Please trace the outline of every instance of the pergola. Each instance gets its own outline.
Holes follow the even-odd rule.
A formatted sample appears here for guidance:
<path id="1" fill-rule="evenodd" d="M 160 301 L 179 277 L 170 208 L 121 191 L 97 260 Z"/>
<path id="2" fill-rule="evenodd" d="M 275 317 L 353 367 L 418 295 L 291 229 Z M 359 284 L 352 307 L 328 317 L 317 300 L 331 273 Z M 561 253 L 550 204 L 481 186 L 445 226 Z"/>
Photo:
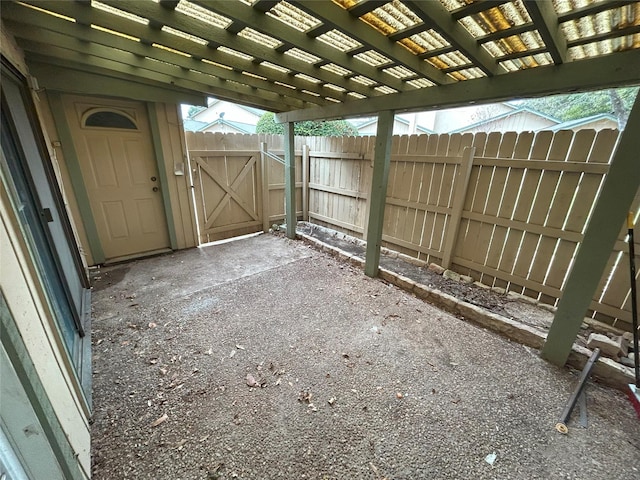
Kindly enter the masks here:
<path id="1" fill-rule="evenodd" d="M 296 1 L 272 0 L 176 1 L 172 0 L 34 1 L 2 2 L 2 20 L 24 50 L 29 69 L 43 88 L 68 92 L 124 97 L 138 100 L 204 104 L 207 95 L 276 112 L 278 121 L 285 124 L 286 203 L 288 236 L 295 237 L 293 124 L 297 121 L 344 118 L 378 114 L 365 273 L 377 276 L 389 166 L 393 119 L 396 112 L 420 111 L 502 100 L 640 84 L 640 2 L 624 0 L 474 0 L 372 0 Z M 633 198 L 640 185 L 640 169 L 634 157 L 640 149 L 640 100 L 636 100 L 582 242 L 542 353 L 544 357 L 561 366 L 565 362 Z"/>

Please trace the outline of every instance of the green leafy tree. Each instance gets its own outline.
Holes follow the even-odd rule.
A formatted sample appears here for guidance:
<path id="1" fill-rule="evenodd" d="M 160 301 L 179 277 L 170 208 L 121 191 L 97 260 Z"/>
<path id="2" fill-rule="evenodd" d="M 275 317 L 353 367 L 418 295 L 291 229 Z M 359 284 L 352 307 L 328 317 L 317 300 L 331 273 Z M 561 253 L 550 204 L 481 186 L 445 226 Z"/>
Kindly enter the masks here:
<path id="1" fill-rule="evenodd" d="M 190 107 L 187 112 L 187 116 L 190 118 L 192 117 L 203 110 L 205 110 L 205 107 L 199 106 L 190 106 Z"/>
<path id="2" fill-rule="evenodd" d="M 623 128 L 638 91 L 638 87 L 629 87 L 627 88 L 611 89 L 592 92 L 552 96 L 527 100 L 524 105 L 564 121 L 582 118 L 602 113 L 609 113 L 616 116 L 620 128 Z"/>
<path id="3" fill-rule="evenodd" d="M 346 121 L 342 120 L 334 121 L 321 121 L 323 122 L 310 121 L 296 122 L 294 126 L 294 134 L 300 136 L 353 136 L 358 135 L 357 129 L 353 125 Z M 255 133 L 280 134 L 284 134 L 284 126 L 275 122 L 275 113 L 267 112 L 262 115 L 257 124 Z"/>

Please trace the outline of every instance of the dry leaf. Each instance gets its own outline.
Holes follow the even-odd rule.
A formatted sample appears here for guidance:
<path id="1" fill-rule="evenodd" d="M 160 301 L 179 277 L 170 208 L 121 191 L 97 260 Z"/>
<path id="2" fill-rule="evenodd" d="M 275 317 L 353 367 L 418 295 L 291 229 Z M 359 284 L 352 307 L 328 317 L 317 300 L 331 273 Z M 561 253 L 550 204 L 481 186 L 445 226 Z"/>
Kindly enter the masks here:
<path id="1" fill-rule="evenodd" d="M 158 325 L 154 322 L 150 322 L 148 325 L 149 328 L 156 328 L 157 326 Z"/>
<path id="2" fill-rule="evenodd" d="M 241 345 L 237 344 L 236 347 L 237 349 L 241 350 L 245 350 L 245 347 Z"/>
<path id="3" fill-rule="evenodd" d="M 333 406 L 336 400 L 336 399 L 337 398 L 333 397 L 328 400 L 329 405 Z"/>
<path id="4" fill-rule="evenodd" d="M 153 427 L 157 427 L 168 419 L 168 415 L 165 413 L 151 424 L 150 426 Z"/>
<path id="5" fill-rule="evenodd" d="M 278 378 L 276 382 L 275 383 L 276 386 L 279 386 L 281 383 L 281 378 Z"/>
<path id="6" fill-rule="evenodd" d="M 235 350 L 234 350 L 230 352 L 230 358 L 233 358 L 236 352 Z"/>
<path id="7" fill-rule="evenodd" d="M 401 392 L 397 392 L 396 395 L 397 398 L 400 399 L 404 398 L 404 396 Z"/>
<path id="8" fill-rule="evenodd" d="M 212 355 L 212 348 L 211 348 L 204 353 L 207 355 Z"/>

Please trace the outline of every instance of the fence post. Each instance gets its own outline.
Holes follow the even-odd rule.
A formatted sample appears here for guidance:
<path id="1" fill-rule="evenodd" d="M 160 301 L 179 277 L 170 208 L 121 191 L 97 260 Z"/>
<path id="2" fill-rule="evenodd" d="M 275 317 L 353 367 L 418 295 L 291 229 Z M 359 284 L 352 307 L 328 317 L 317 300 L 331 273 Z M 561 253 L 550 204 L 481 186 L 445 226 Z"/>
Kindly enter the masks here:
<path id="1" fill-rule="evenodd" d="M 260 158 L 261 176 L 260 174 L 262 197 L 262 206 L 263 228 L 264 233 L 268 232 L 270 227 L 269 214 L 269 200 L 270 196 L 269 191 L 269 181 L 268 158 L 266 154 L 267 148 L 266 142 L 260 142 Z"/>
<path id="2" fill-rule="evenodd" d="M 473 159 L 475 152 L 475 147 L 465 147 L 462 154 L 460 167 L 455 184 L 455 191 L 451 214 L 448 225 L 448 230 L 445 239 L 443 257 L 441 266 L 446 269 L 450 267 L 452 257 L 460 224 L 471 172 L 473 167 Z"/>
<path id="3" fill-rule="evenodd" d="M 309 206 L 309 171 L 310 167 L 309 163 L 310 161 L 309 146 L 305 143 L 302 147 L 302 218 L 305 222 L 309 220 L 308 216 Z"/>

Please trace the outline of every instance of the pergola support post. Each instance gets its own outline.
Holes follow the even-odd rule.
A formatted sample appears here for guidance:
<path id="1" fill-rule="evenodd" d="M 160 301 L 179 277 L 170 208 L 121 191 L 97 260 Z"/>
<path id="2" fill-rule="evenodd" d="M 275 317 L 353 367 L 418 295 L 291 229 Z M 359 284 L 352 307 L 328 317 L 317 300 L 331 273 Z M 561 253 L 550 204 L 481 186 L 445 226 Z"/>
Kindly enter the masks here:
<path id="1" fill-rule="evenodd" d="M 380 256 L 388 180 L 390 165 L 392 136 L 393 132 L 394 116 L 394 111 L 381 111 L 378 116 L 371 190 L 369 197 L 369 213 L 366 239 L 367 243 L 366 249 L 365 274 L 370 277 L 376 277 L 378 273 Z"/>
<path id="2" fill-rule="evenodd" d="M 294 240 L 296 236 L 296 197 L 295 174 L 295 149 L 294 126 L 294 122 L 288 122 L 284 124 L 284 143 L 285 177 L 285 216 L 287 237 Z"/>
<path id="3" fill-rule="evenodd" d="M 634 197 L 640 185 L 640 136 L 640 95 L 637 96 L 625 129 L 622 134 L 600 194 L 585 233 L 584 238 L 578 249 L 574 265 L 570 273 L 541 354 L 545 359 L 559 366 L 563 366 L 566 362 L 587 310 L 594 295 Z"/>

